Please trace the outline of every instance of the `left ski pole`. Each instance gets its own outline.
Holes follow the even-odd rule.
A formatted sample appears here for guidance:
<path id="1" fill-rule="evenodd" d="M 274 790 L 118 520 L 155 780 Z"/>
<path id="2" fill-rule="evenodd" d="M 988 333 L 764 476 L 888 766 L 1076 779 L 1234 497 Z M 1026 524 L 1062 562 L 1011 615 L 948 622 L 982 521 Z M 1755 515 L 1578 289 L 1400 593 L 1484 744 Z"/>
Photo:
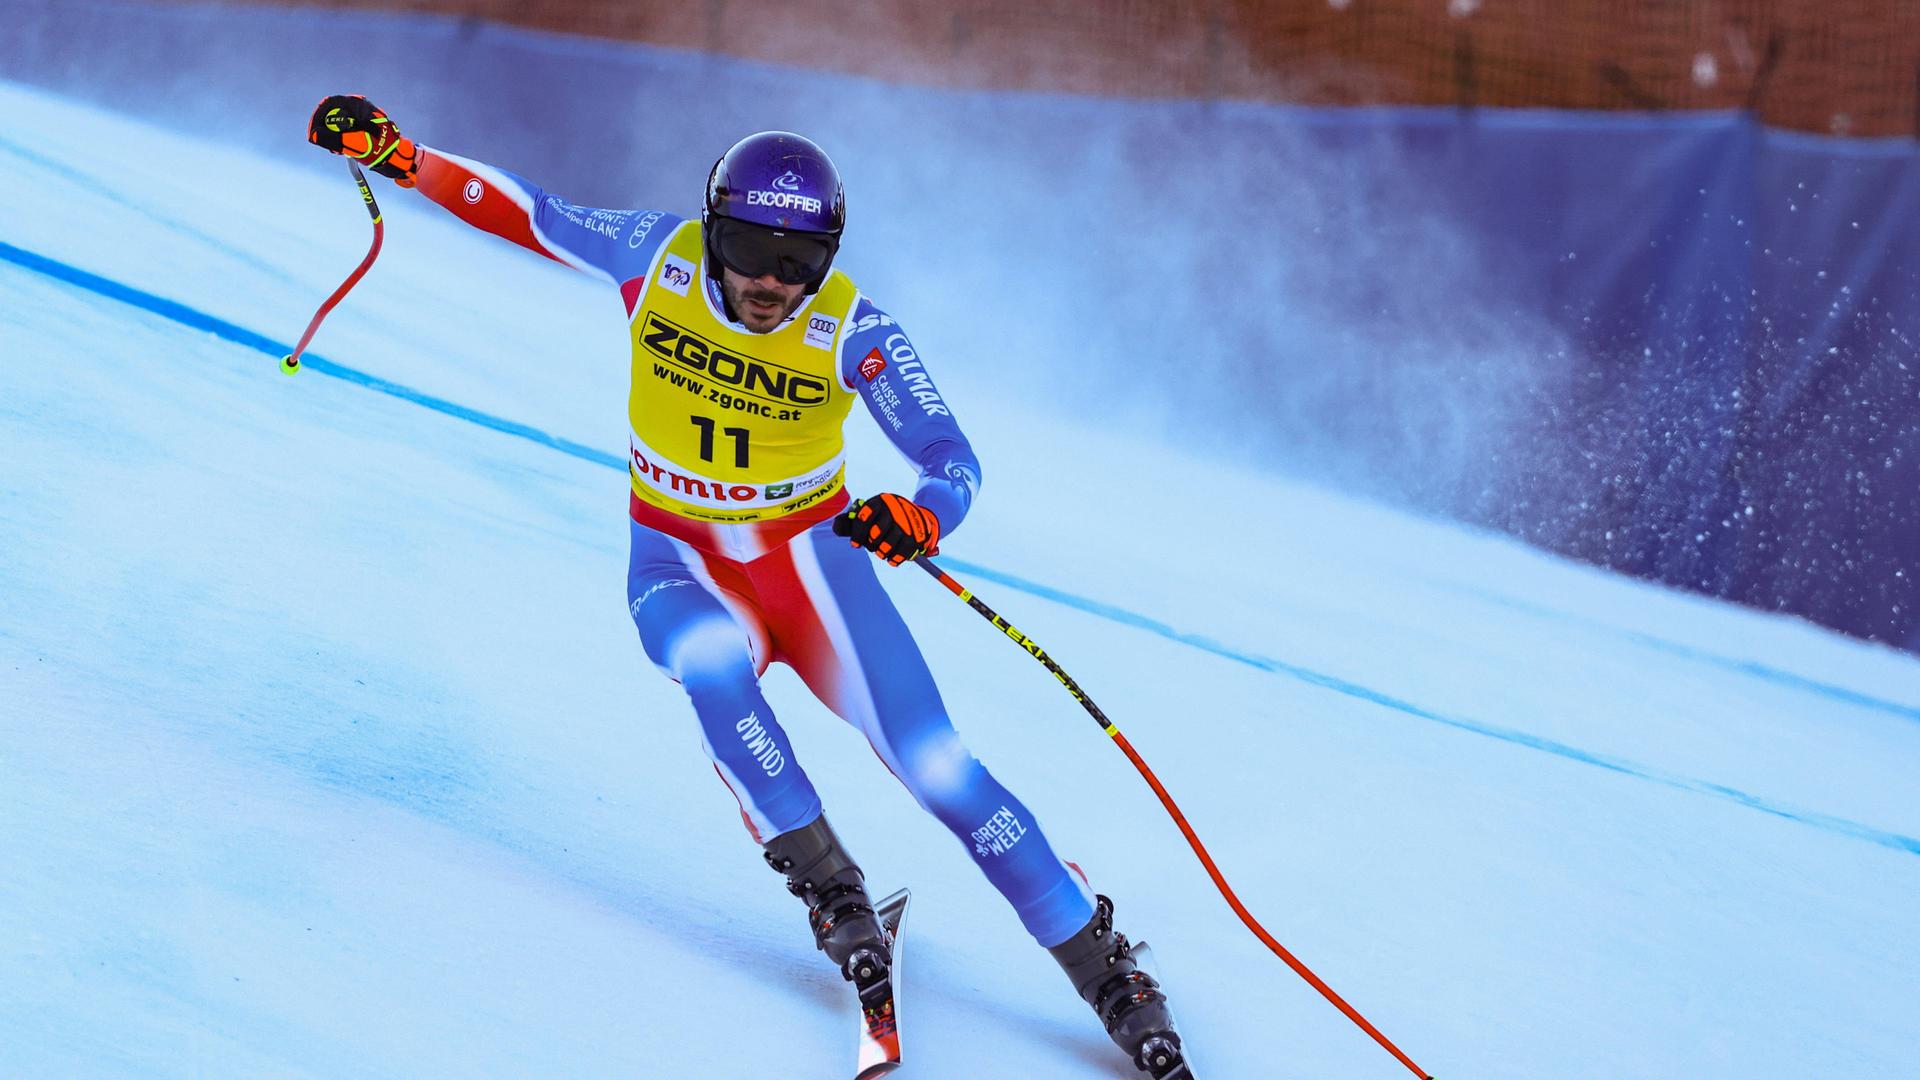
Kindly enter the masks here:
<path id="1" fill-rule="evenodd" d="M 1106 735 L 1113 739 L 1149 784 L 1180 829 L 1225 900 L 1255 936 L 1342 1013 L 1422 1080 L 1434 1080 L 1429 1075 L 1279 942 L 1252 915 L 1234 893 L 1196 833 L 1161 782 L 1123 734 L 1082 689 L 1037 643 L 1007 622 L 982 601 L 925 556 L 914 560 L 929 574 L 1043 665 L 1101 726 Z"/>
<path id="2" fill-rule="evenodd" d="M 371 217 L 374 231 L 371 247 L 361 263 L 319 308 L 315 313 L 295 349 L 282 358 L 280 367 L 283 374 L 294 375 L 300 370 L 300 359 L 328 314 L 362 278 L 373 264 L 382 247 L 384 229 L 382 217 L 373 193 L 357 163 L 349 160 L 348 166 Z"/>

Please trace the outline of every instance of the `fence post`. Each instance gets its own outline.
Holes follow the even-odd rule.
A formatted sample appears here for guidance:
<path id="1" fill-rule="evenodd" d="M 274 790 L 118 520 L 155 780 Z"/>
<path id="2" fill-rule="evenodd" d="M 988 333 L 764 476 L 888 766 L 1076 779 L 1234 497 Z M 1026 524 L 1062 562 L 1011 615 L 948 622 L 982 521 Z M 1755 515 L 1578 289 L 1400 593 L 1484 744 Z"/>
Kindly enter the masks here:
<path id="1" fill-rule="evenodd" d="M 1770 81 L 1784 50 L 1782 33 L 1778 27 L 1770 29 L 1765 50 L 1750 87 L 1745 106 L 1746 111 L 1758 118 L 1763 110 L 1766 93 L 1770 86 Z"/>
<path id="2" fill-rule="evenodd" d="M 1461 109 L 1471 111 L 1477 104 L 1477 80 L 1476 61 L 1471 30 L 1464 22 L 1457 31 L 1454 53 L 1454 64 L 1456 103 Z"/>

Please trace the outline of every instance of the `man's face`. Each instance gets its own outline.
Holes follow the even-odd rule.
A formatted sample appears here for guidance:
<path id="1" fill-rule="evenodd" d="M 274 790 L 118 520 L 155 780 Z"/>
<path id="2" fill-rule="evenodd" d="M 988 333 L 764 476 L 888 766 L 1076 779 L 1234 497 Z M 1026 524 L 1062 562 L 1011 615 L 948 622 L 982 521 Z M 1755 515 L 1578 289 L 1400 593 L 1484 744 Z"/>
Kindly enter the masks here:
<path id="1" fill-rule="evenodd" d="M 804 284 L 784 284 L 771 273 L 751 279 L 723 265 L 721 282 L 724 295 L 733 313 L 746 328 L 755 333 L 766 333 L 776 329 L 803 300 L 806 288 Z"/>

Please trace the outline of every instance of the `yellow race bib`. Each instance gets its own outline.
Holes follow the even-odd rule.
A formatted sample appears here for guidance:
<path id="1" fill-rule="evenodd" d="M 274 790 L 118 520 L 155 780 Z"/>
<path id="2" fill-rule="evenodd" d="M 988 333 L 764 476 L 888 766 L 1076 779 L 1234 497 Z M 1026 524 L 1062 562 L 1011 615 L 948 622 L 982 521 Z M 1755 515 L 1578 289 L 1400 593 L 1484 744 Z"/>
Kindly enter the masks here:
<path id="1" fill-rule="evenodd" d="M 859 293 L 838 269 L 784 326 L 764 335 L 733 328 L 707 294 L 700 223 L 692 220 L 677 227 L 651 268 L 632 321 L 633 362 L 629 407 L 631 437 L 629 471 L 635 497 L 684 517 L 713 522 L 769 521 L 817 504 L 841 488 L 844 459 L 843 427 L 856 393 L 838 379 L 840 336 Z"/>

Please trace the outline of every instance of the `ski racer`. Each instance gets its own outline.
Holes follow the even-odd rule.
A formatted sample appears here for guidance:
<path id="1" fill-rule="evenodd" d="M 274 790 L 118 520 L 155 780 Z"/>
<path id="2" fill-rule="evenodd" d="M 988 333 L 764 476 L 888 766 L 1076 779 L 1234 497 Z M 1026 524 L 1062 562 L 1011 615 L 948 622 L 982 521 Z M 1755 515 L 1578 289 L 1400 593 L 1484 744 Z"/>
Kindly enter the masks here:
<path id="1" fill-rule="evenodd" d="M 1158 1076 L 1187 1075 L 1166 999 L 1112 925 L 1112 904 L 1057 855 L 1032 814 L 963 745 L 911 634 L 880 586 L 866 551 L 892 566 L 934 552 L 963 520 L 981 485 L 981 465 L 902 327 L 833 266 L 846 218 L 837 168 L 815 143 L 789 132 L 759 132 L 738 141 L 713 165 L 697 221 L 659 210 L 603 210 L 573 205 L 504 170 L 415 143 L 362 96 L 333 95 L 320 102 L 309 123 L 309 140 L 418 191 L 466 222 L 603 281 L 624 300 L 631 344 L 628 603 L 647 657 L 687 692 L 708 754 L 767 860 L 806 904 L 816 944 L 846 977 L 862 984 L 890 964 L 889 946 L 858 866 L 824 816 L 821 800 L 761 690 L 760 675 L 776 660 L 790 665 L 824 704 L 858 730 L 918 803 L 958 838 L 1039 944 L 1048 949 L 1136 1067 Z M 843 425 L 857 399 L 919 473 L 914 492 L 851 500 L 844 486 Z"/>

